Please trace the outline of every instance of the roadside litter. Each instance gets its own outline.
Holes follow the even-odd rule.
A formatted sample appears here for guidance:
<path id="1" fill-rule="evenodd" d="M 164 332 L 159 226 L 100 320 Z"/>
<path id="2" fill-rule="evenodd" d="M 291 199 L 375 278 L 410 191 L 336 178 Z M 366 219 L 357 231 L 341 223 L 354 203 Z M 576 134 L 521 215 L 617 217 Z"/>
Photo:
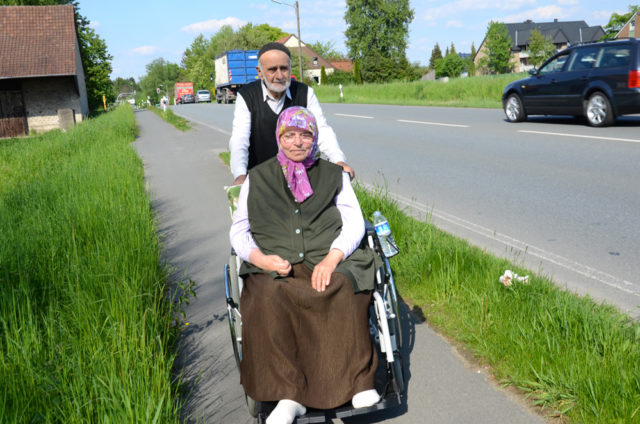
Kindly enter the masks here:
<path id="1" fill-rule="evenodd" d="M 514 273 L 510 270 L 506 270 L 504 274 L 499 277 L 499 281 L 505 286 L 508 287 L 512 285 L 514 281 L 519 282 L 525 284 L 529 283 L 529 275 L 524 276 L 520 276 L 516 273 Z"/>

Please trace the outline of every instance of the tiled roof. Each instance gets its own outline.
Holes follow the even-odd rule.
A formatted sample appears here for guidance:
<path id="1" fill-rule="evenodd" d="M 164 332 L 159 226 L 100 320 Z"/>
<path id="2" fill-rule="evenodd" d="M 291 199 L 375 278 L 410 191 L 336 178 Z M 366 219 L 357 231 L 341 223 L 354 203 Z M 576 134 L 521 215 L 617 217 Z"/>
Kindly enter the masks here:
<path id="1" fill-rule="evenodd" d="M 320 69 L 323 65 L 327 69 L 333 68 L 332 64 L 321 56 L 311 48 L 302 41 L 302 56 L 310 60 L 317 59 L 317 64 L 311 64 L 307 65 L 312 69 Z M 297 46 L 297 42 L 298 38 L 291 34 L 276 41 L 276 42 L 287 45 L 286 44 L 292 37 L 295 41 L 295 47 L 288 47 L 292 54 L 299 54 L 299 50 Z"/>
<path id="2" fill-rule="evenodd" d="M 354 63 L 350 60 L 338 60 L 336 61 L 332 61 L 330 62 L 333 67 L 337 70 L 345 72 L 349 72 L 353 71 L 354 67 Z"/>
<path id="3" fill-rule="evenodd" d="M 73 5 L 58 5 L 56 6 L 0 6 L 0 78 L 11 78 L 62 75 L 76 75 L 75 47 L 77 40 Z"/>

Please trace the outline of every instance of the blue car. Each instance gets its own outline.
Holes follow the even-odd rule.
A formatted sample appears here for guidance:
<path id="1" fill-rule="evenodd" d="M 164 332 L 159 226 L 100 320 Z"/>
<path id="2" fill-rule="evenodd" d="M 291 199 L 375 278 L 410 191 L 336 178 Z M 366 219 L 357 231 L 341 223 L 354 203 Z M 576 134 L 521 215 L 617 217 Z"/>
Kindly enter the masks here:
<path id="1" fill-rule="evenodd" d="M 640 39 L 625 39 L 619 40 L 572 46 L 555 54 L 544 62 L 540 68 L 529 70 L 531 76 L 509 83 L 503 91 L 502 101 L 507 120 L 511 122 L 520 122 L 525 120 L 528 115 L 571 115 L 586 118 L 591 126 L 599 127 L 612 124 L 619 115 L 640 113 Z"/>

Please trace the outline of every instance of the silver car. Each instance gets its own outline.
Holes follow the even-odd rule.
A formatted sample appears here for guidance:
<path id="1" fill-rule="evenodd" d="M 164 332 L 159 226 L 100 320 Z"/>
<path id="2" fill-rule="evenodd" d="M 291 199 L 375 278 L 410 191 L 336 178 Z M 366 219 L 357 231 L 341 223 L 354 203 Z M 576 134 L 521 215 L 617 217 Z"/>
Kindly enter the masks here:
<path id="1" fill-rule="evenodd" d="M 211 98 L 210 93 L 208 90 L 198 90 L 196 94 L 195 99 L 196 103 L 203 102 L 211 102 Z"/>

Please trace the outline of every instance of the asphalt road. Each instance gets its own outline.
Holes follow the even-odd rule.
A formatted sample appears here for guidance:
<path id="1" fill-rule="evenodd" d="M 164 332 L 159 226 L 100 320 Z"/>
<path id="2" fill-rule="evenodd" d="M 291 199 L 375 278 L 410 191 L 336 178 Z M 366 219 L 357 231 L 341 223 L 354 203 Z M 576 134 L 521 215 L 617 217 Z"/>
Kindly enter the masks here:
<path id="1" fill-rule="evenodd" d="M 521 124 L 506 123 L 502 110 L 368 105 L 324 104 L 323 109 L 361 183 L 389 188 L 389 192 L 418 216 L 430 215 L 433 223 L 484 248 L 523 264 L 533 271 L 550 277 L 561 286 L 615 305 L 635 317 L 640 316 L 640 184 L 640 115 L 621 117 L 614 127 L 592 128 L 571 117 L 534 117 Z M 228 135 L 231 130 L 233 105 L 198 104 L 181 106 L 173 110 Z"/>
<path id="2" fill-rule="evenodd" d="M 147 183 L 157 217 L 165 261 L 172 266 L 174 279 L 181 281 L 194 280 L 197 297 L 184 307 L 187 322 L 181 335 L 178 363 L 189 396 L 183 409 L 184 423 L 254 423 L 247 411 L 232 352 L 224 298 L 223 267 L 230 250 L 228 235 L 230 221 L 227 203 L 222 187 L 233 180 L 227 167 L 218 159 L 218 153 L 227 149 L 228 135 L 204 125 L 196 125 L 194 129 L 183 133 L 162 121 L 149 111 L 136 112 L 140 133 L 134 145 L 143 161 Z M 406 394 L 402 407 L 355 419 L 345 420 L 345 424 L 384 422 L 408 424 L 421 423 L 448 424 L 470 423 L 477 424 L 511 423 L 516 424 L 542 424 L 544 420 L 521 404 L 519 399 L 498 388 L 484 370 L 466 361 L 462 355 L 428 326 L 403 308 L 405 350 L 404 355 L 407 384 Z M 222 106 L 194 105 L 193 110 L 202 111 L 218 116 L 224 112 Z"/>

